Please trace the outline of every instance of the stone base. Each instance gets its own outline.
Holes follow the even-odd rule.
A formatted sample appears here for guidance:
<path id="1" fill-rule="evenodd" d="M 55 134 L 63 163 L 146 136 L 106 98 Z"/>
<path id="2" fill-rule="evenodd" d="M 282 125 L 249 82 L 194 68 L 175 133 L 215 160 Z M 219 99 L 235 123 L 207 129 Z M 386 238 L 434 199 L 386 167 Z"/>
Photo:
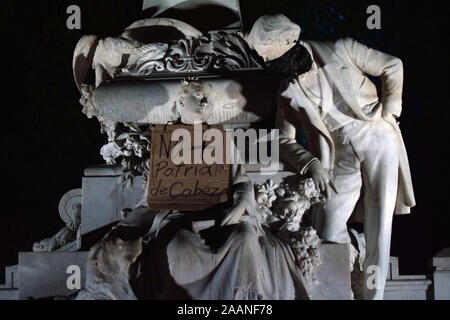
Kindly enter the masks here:
<path id="1" fill-rule="evenodd" d="M 446 248 L 433 257 L 432 261 L 432 266 L 434 270 L 433 278 L 434 282 L 434 300 L 450 300 L 450 248 Z"/>
<path id="2" fill-rule="evenodd" d="M 87 252 L 68 252 L 46 253 L 33 253 L 19 253 L 19 293 L 18 298 L 22 300 L 39 299 L 53 297 L 67 297 L 75 293 L 77 290 L 70 290 L 67 285 L 67 280 L 73 273 L 67 273 L 69 266 L 78 266 L 80 271 L 81 281 L 83 287 L 85 280 L 85 268 L 89 253 Z"/>
<path id="3" fill-rule="evenodd" d="M 19 298 L 18 289 L 0 289 L 0 300 L 19 300 Z"/>
<path id="4" fill-rule="evenodd" d="M 39 299 L 53 297 L 67 297 L 75 293 L 78 290 L 70 290 L 67 286 L 67 281 L 71 274 L 66 272 L 69 266 L 79 266 L 81 275 L 81 286 L 84 287 L 85 275 L 85 266 L 88 259 L 88 252 L 60 252 L 56 253 L 19 253 L 19 266 L 18 271 L 20 279 L 19 290 L 12 292 L 8 292 L 9 297 L 14 293 L 13 299 Z M 326 244 L 321 246 L 320 251 L 322 264 L 315 270 L 320 281 L 319 285 L 312 289 L 312 298 L 315 300 L 345 300 L 352 299 L 352 293 L 350 287 L 350 253 L 348 245 Z"/>
<path id="5" fill-rule="evenodd" d="M 67 273 L 67 268 L 74 265 L 80 267 L 81 279 L 81 286 L 84 287 L 85 275 L 85 266 L 88 259 L 89 252 L 57 252 L 53 253 L 19 253 L 19 266 L 6 267 L 6 283 L 0 286 L 0 300 L 37 299 L 52 297 L 67 297 L 73 294 L 78 290 L 71 290 L 67 288 L 67 279 L 72 275 Z M 353 299 L 350 282 L 350 249 L 348 245 L 332 244 L 324 244 L 320 246 L 321 263 L 315 271 L 319 279 L 319 284 L 310 290 L 313 300 L 348 300 Z M 450 289 L 449 281 L 450 275 L 450 270 L 436 270 L 434 274 L 434 282 L 423 275 L 399 275 L 398 258 L 391 257 L 389 272 L 385 290 L 384 300 L 426 300 L 433 299 L 433 287 L 435 292 L 434 299 L 449 299 Z"/>
<path id="6" fill-rule="evenodd" d="M 346 244 L 323 244 L 320 248 L 320 254 L 321 264 L 317 267 L 316 272 L 319 282 L 317 286 L 311 289 L 313 300 L 353 300 L 353 294 L 351 289 L 350 266 L 350 247 Z"/>
<path id="7" fill-rule="evenodd" d="M 427 279 L 425 275 L 399 275 L 399 262 L 397 257 L 390 257 L 390 264 L 386 283 L 384 295 L 384 300 L 427 300 L 431 298 L 431 293 L 432 281 Z"/>
<path id="8" fill-rule="evenodd" d="M 431 280 L 388 280 L 386 283 L 384 295 L 384 300 L 430 300 L 430 294 Z"/>
<path id="9" fill-rule="evenodd" d="M 0 284 L 0 300 L 15 300 L 19 299 L 18 292 L 18 266 L 16 265 L 14 266 L 10 266 L 5 268 L 5 284 Z"/>

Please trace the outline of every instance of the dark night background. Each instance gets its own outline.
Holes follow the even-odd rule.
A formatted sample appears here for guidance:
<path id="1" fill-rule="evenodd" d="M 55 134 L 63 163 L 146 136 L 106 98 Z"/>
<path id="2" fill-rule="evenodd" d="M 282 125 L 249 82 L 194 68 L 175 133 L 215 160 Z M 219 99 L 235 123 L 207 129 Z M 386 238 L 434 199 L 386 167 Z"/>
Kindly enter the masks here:
<path id="1" fill-rule="evenodd" d="M 81 35 L 115 36 L 141 16 L 142 1 L 64 0 L 24 2 L 5 0 L 0 3 L 2 52 L 7 55 L 2 60 L 2 182 L 0 218 L 0 284 L 3 280 L 3 266 L 17 264 L 18 251 L 31 251 L 33 242 L 52 235 L 64 226 L 58 215 L 58 204 L 61 196 L 71 189 L 80 187 L 84 168 L 91 165 L 104 163 L 98 152 L 107 139 L 101 135 L 98 122 L 82 115 L 79 95 L 72 77 L 72 53 Z M 445 201 L 450 197 L 447 152 L 449 127 L 447 123 L 449 116 L 447 95 L 450 91 L 448 77 L 449 66 L 448 35 L 448 9 L 439 1 L 423 1 L 389 0 L 384 1 L 266 0 L 241 0 L 244 27 L 248 30 L 256 19 L 263 14 L 282 12 L 302 26 L 304 39 L 333 39 L 345 36 L 350 36 L 373 47 L 401 58 L 404 62 L 405 74 L 403 101 L 403 113 L 400 122 L 409 156 L 417 203 L 411 215 L 394 217 L 391 256 L 400 256 L 400 272 L 406 274 L 423 274 L 429 271 L 426 264 L 432 256 L 445 247 L 450 247 L 449 211 Z M 82 30 L 71 31 L 66 28 L 66 8 L 72 4 L 80 5 L 82 13 Z M 373 31 L 366 28 L 366 8 L 373 3 L 379 5 L 382 13 L 382 29 Z"/>

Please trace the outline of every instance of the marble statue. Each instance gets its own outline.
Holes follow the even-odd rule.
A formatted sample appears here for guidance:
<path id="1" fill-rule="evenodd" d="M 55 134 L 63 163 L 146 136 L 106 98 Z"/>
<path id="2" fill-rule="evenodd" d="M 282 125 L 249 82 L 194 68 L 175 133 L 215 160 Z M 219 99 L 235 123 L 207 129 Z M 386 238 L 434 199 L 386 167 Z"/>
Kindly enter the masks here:
<path id="1" fill-rule="evenodd" d="M 211 116 L 215 108 L 215 104 L 217 100 L 217 95 L 211 85 L 205 82 L 195 81 L 194 77 L 194 81 L 184 80 L 183 79 L 181 88 L 178 94 L 178 100 L 173 111 L 179 115 L 182 123 L 187 124 L 203 123 L 207 121 Z"/>
<path id="2" fill-rule="evenodd" d="M 379 286 L 372 287 L 364 286 L 364 299 L 382 299 L 389 261 L 391 230 L 393 214 L 408 214 L 415 203 L 407 155 L 396 118 L 400 116 L 402 109 L 403 67 L 400 59 L 370 48 L 350 38 L 341 39 L 333 42 L 301 41 L 300 36 L 300 27 L 282 15 L 259 17 L 246 39 L 250 46 L 264 59 L 267 68 L 275 72 L 284 80 L 280 92 L 277 125 L 280 130 L 280 150 L 282 158 L 294 166 L 301 175 L 311 177 L 317 187 L 326 194 L 328 200 L 316 206 L 314 224 L 323 240 L 338 243 L 350 243 L 346 223 L 352 215 L 364 221 L 364 233 L 367 245 L 364 266 L 364 280 L 367 285 L 370 276 L 379 276 Z M 303 128 L 308 142 L 308 151 L 295 140 L 299 127 Z M 376 88 L 367 75 L 380 77 L 382 85 L 381 99 Z"/>
<path id="3" fill-rule="evenodd" d="M 323 200 L 310 179 L 301 183 L 277 185 L 270 181 L 261 186 L 255 186 L 241 166 L 232 165 L 232 177 L 233 202 L 229 205 L 219 205 L 207 211 L 198 213 L 160 210 L 156 211 L 150 210 L 147 203 L 148 189 L 144 194 L 141 201 L 133 210 L 129 210 L 122 221 L 115 226 L 96 247 L 105 247 L 104 243 L 109 245 L 124 241 L 131 241 L 142 236 L 144 245 L 142 253 L 138 259 L 138 271 L 130 276 L 130 282 L 138 298 L 151 299 L 175 298 L 194 299 L 216 299 L 220 300 L 239 299 L 310 299 L 309 288 L 318 282 L 313 269 L 320 263 L 318 246 L 320 241 L 313 228 L 301 224 L 303 216 L 311 204 Z M 182 84 L 179 94 L 179 105 L 173 109 L 186 124 L 202 123 L 207 120 L 214 106 L 209 99 L 213 88 L 206 82 L 188 78 Z M 202 220 L 216 220 L 215 226 L 201 230 L 194 230 L 192 217 L 200 215 Z M 97 290 L 91 285 L 88 293 L 95 299 Z M 98 268 L 89 273 L 99 278 Z M 97 259 L 91 258 L 90 266 L 95 265 Z M 98 287 L 101 296 L 104 288 Z M 89 277 L 87 284 L 92 283 Z"/>
<path id="4" fill-rule="evenodd" d="M 238 0 L 144 0 L 145 15 L 153 17 L 134 22 L 119 35 L 102 38 L 92 35 L 83 36 L 75 48 L 73 63 L 74 76 L 84 114 L 99 121 L 101 130 L 108 137 L 100 152 L 106 164 L 85 168 L 81 188 L 68 191 L 59 202 L 59 214 L 65 225 L 56 235 L 34 243 L 33 252 L 20 253 L 19 265 L 7 268 L 5 285 L 0 285 L 0 296 L 9 295 L 22 299 L 129 300 L 144 299 L 257 300 L 262 299 L 381 299 L 404 298 L 427 298 L 433 285 L 436 299 L 445 295 L 445 286 L 439 286 L 439 271 L 444 278 L 446 259 L 437 256 L 434 282 L 422 276 L 400 276 L 397 259 L 389 256 L 392 214 L 408 214 L 415 203 L 406 152 L 396 118 L 401 115 L 403 70 L 399 59 L 367 47 L 350 38 L 327 42 L 302 41 L 300 26 L 281 15 L 260 17 L 249 34 L 243 32 Z M 225 130 L 273 127 L 276 112 L 276 125 L 280 130 L 280 154 L 285 162 L 267 172 L 271 179 L 260 174 L 263 164 L 254 161 L 241 165 L 230 165 L 229 201 L 201 211 L 161 210 L 149 205 L 148 193 L 151 177 L 152 128 L 183 124 L 221 125 Z M 346 226 L 350 218 L 364 222 L 364 234 Z M 381 77 L 382 90 L 379 94 L 368 76 Z M 300 145 L 295 138 L 302 133 L 306 134 L 307 148 Z M 226 20 L 214 19 L 220 12 L 229 14 Z M 200 19 L 206 12 L 211 19 Z M 386 290 L 384 280 L 389 269 Z"/>

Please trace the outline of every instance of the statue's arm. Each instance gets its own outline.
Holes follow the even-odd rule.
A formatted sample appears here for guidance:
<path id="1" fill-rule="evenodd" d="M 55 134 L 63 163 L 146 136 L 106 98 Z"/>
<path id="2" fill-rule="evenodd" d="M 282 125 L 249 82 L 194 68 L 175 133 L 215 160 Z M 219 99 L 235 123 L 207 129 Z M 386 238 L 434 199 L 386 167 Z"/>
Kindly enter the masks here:
<path id="1" fill-rule="evenodd" d="M 342 41 L 349 56 L 355 66 L 365 73 L 372 76 L 380 77 L 382 85 L 382 94 L 381 101 L 383 104 L 383 111 L 390 113 L 398 117 L 400 116 L 402 109 L 403 72 L 403 65 L 400 59 L 390 55 L 368 47 L 351 38 L 347 38 Z"/>
<path id="2" fill-rule="evenodd" d="M 232 179 L 233 199 L 233 204 L 227 211 L 224 217 L 221 222 L 221 226 L 234 224 L 238 223 L 241 219 L 243 215 L 247 213 L 254 216 L 257 215 L 257 207 L 255 199 L 254 188 L 254 184 L 250 177 L 247 174 L 243 166 L 239 164 L 235 164 L 231 166 Z"/>
<path id="3" fill-rule="evenodd" d="M 279 129 L 280 143 L 280 159 L 291 165 L 302 175 L 304 175 L 312 163 L 319 160 L 301 145 L 297 141 L 296 137 L 297 131 L 296 127 L 300 124 L 299 120 L 295 113 L 295 110 L 291 107 L 288 99 L 281 97 L 278 100 L 278 105 L 276 119 L 276 128 Z"/>

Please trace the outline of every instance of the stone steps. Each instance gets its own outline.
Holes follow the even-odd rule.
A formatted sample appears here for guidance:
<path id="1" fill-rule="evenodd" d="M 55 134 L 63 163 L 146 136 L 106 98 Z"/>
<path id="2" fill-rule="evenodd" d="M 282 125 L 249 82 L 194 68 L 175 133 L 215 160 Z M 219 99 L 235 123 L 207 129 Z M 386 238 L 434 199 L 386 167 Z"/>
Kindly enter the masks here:
<path id="1" fill-rule="evenodd" d="M 14 266 L 10 266 L 5 268 L 5 284 L 0 284 L 0 300 L 16 300 L 19 298 L 18 291 L 19 282 L 18 271 L 19 267 L 20 266 L 16 265 Z"/>
<path id="2" fill-rule="evenodd" d="M 432 281 L 428 279 L 425 275 L 399 275 L 399 261 L 398 257 L 390 257 L 390 264 L 385 289 L 384 300 L 428 300 L 432 298 Z"/>

